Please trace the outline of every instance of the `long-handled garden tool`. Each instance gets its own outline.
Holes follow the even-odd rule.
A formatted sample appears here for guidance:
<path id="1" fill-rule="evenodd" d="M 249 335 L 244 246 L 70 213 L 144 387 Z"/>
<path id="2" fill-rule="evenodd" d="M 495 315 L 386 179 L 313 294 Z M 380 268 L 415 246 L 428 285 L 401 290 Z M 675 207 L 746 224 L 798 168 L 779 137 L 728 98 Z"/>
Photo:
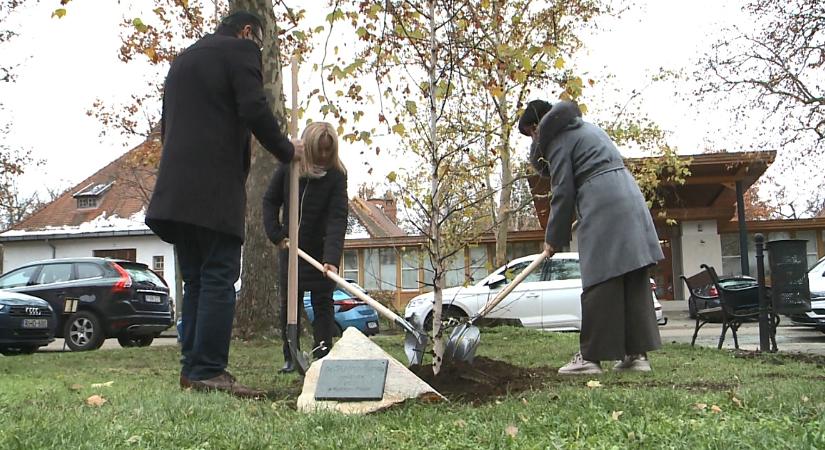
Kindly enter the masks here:
<path id="1" fill-rule="evenodd" d="M 300 350 L 298 339 L 299 333 L 297 324 L 298 312 L 298 252 L 299 208 L 299 186 L 300 162 L 294 159 L 290 167 L 289 188 L 289 202 L 288 217 L 289 221 L 288 236 L 289 247 L 288 256 L 287 303 L 287 343 L 293 361 L 301 375 L 305 374 L 309 367 L 308 357 Z M 298 91 L 297 80 L 298 71 L 297 58 L 293 58 L 291 63 L 292 81 L 292 108 L 290 118 L 289 130 L 291 138 L 297 138 L 297 95 Z"/>
<path id="2" fill-rule="evenodd" d="M 341 287 L 376 310 L 380 314 L 402 327 L 406 331 L 405 346 L 405 353 L 411 366 L 421 365 L 428 342 L 428 338 L 426 334 L 423 330 L 418 330 L 406 320 L 392 311 L 381 303 L 373 299 L 356 287 L 335 273 L 324 269 L 323 265 L 299 248 L 293 246 L 291 240 L 289 246 L 291 252 L 295 248 L 300 257 L 334 281 Z"/>
<path id="3" fill-rule="evenodd" d="M 444 358 L 448 360 L 461 361 L 472 363 L 480 340 L 480 329 L 473 323 L 482 318 L 491 311 L 517 286 L 547 258 L 547 253 L 543 252 L 532 262 L 517 275 L 515 279 L 502 290 L 496 296 L 492 301 L 487 303 L 480 311 L 467 321 L 460 324 L 454 329 L 450 335 L 445 349 Z"/>

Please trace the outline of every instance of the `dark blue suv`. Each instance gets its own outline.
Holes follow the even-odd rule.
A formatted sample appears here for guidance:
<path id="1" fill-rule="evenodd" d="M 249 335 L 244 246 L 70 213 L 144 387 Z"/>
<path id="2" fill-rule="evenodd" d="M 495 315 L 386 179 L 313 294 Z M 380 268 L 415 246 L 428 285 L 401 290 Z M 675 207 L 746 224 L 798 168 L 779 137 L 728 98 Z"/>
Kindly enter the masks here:
<path id="1" fill-rule="evenodd" d="M 47 345 L 54 340 L 56 318 L 50 305 L 42 299 L 20 293 L 5 291 L 0 291 L 0 353 L 6 354 L 21 353 L 26 354 L 33 353 L 41 346 Z"/>
<path id="2" fill-rule="evenodd" d="M 0 276 L 0 289 L 22 293 L 41 298 L 50 304 L 56 315 L 56 336 L 65 338 L 67 346 L 74 351 L 94 350 L 100 347 L 106 338 L 116 337 L 123 347 L 150 345 L 155 337 L 173 324 L 170 309 L 169 289 L 164 280 L 149 269 L 145 264 L 108 258 L 88 257 L 89 258 L 55 259 L 30 263 Z"/>

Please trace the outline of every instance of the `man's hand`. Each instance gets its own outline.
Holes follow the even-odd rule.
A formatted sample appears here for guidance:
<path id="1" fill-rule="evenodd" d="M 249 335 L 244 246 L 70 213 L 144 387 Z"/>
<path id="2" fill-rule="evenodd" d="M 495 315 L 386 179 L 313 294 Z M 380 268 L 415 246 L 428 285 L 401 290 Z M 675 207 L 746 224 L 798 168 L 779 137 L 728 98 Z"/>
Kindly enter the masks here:
<path id="1" fill-rule="evenodd" d="M 300 139 L 291 139 L 291 144 L 292 142 L 295 152 L 292 160 L 299 161 L 303 159 L 304 153 L 304 142 Z"/>
<path id="2" fill-rule="evenodd" d="M 282 240 L 277 244 L 280 249 L 288 249 L 289 243 L 289 242 L 288 238 L 286 238 Z"/>
<path id="3" fill-rule="evenodd" d="M 552 257 L 556 252 L 556 251 L 551 244 L 545 242 L 543 250 L 546 255 L 546 257 Z"/>
<path id="4" fill-rule="evenodd" d="M 330 271 L 336 274 L 338 274 L 338 270 L 337 266 L 331 264 L 325 263 L 323 265 L 324 270 L 324 275 L 327 276 L 327 271 Z"/>

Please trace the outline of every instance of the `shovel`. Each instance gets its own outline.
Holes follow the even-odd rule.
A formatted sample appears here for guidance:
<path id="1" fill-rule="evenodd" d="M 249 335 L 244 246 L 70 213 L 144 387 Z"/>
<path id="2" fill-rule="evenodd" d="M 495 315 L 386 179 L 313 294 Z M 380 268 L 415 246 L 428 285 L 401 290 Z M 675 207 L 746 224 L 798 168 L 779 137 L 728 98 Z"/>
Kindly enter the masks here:
<path id="1" fill-rule="evenodd" d="M 299 331 L 297 326 L 298 308 L 297 302 L 298 280 L 298 266 L 296 249 L 298 249 L 299 203 L 298 197 L 299 185 L 299 173 L 300 165 L 299 161 L 293 161 L 290 168 L 289 187 L 289 207 L 288 216 L 289 220 L 288 237 L 289 246 L 288 255 L 287 304 L 287 343 L 292 359 L 301 375 L 305 374 L 309 367 L 308 357 L 300 350 L 298 341 Z M 292 82 L 292 109 L 289 127 L 290 135 L 293 139 L 297 137 L 297 79 L 298 71 L 297 58 L 293 58 L 291 62 Z"/>
<path id="2" fill-rule="evenodd" d="M 325 270 L 322 264 L 299 248 L 293 246 L 290 240 L 289 246 L 290 252 L 294 247 L 300 257 L 334 281 L 341 287 L 351 294 L 363 301 L 373 308 L 379 313 L 400 326 L 405 329 L 406 333 L 405 344 L 405 353 L 408 359 L 410 366 L 421 365 L 423 360 L 423 356 L 428 343 L 428 339 L 426 334 L 392 311 L 379 302 L 373 299 L 356 287 L 337 274 L 331 271 Z"/>
<path id="3" fill-rule="evenodd" d="M 501 291 L 500 291 L 492 301 L 488 303 L 475 315 L 467 321 L 457 326 L 450 335 L 448 342 L 447 342 L 444 355 L 445 359 L 457 360 L 472 363 L 480 340 L 480 329 L 473 323 L 482 318 L 494 308 L 517 286 L 532 272 L 543 263 L 547 256 L 547 252 L 542 252 L 539 256 L 517 275 L 515 279 Z"/>

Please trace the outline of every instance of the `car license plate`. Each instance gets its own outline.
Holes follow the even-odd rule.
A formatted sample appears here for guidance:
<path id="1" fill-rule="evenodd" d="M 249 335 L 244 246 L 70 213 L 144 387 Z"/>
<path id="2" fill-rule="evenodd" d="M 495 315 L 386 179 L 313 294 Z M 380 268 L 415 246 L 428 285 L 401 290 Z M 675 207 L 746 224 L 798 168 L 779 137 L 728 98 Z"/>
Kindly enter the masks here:
<path id="1" fill-rule="evenodd" d="M 22 324 L 22 328 L 35 329 L 42 329 L 48 327 L 48 323 L 47 319 L 23 319 Z"/>
<path id="2" fill-rule="evenodd" d="M 158 295 L 145 295 L 145 301 L 148 303 L 161 303 L 161 297 Z"/>
<path id="3" fill-rule="evenodd" d="M 373 329 L 378 327 L 378 324 L 375 322 L 368 322 L 367 324 L 367 328 Z"/>

